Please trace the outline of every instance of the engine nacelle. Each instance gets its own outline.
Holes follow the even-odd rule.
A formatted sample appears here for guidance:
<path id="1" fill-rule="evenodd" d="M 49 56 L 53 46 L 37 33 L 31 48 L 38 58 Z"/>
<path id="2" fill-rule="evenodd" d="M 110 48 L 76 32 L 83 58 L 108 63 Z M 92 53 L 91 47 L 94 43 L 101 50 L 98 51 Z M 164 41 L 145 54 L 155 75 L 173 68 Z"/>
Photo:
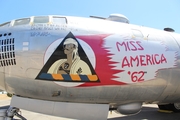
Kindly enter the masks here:
<path id="1" fill-rule="evenodd" d="M 134 114 L 139 113 L 142 107 L 142 103 L 130 103 L 126 104 L 118 106 L 117 110 L 116 111 L 116 112 L 127 115 L 132 114 Z"/>

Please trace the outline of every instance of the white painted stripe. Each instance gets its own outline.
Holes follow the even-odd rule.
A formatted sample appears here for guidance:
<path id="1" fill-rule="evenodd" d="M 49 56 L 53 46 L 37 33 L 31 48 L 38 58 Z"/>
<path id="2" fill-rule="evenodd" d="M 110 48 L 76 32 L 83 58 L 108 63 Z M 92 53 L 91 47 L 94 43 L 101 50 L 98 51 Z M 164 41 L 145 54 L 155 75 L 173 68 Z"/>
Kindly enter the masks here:
<path id="1" fill-rule="evenodd" d="M 29 42 L 23 42 L 23 46 L 28 46 L 29 44 Z"/>
<path id="2" fill-rule="evenodd" d="M 27 47 L 23 47 L 23 51 L 28 51 L 30 49 Z"/>

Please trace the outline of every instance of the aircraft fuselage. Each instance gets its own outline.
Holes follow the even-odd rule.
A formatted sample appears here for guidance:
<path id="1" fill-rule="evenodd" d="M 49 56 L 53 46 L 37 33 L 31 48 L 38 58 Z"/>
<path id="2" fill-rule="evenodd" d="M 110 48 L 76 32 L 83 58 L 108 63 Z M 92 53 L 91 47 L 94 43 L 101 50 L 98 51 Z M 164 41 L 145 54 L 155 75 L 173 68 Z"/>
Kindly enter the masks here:
<path id="1" fill-rule="evenodd" d="M 46 23 L 34 23 L 31 18 L 29 23 L 24 25 L 15 25 L 13 20 L 8 27 L 0 27 L 0 58 L 0 72 L 1 76 L 0 83 L 0 88 L 19 96 L 45 100 L 68 102 L 98 103 L 121 104 L 134 102 L 161 103 L 172 103 L 180 101 L 180 81 L 179 52 L 180 36 L 179 34 L 138 26 L 122 23 L 89 18 L 70 17 L 56 16 L 60 18 L 66 19 L 66 22 L 54 23 L 50 21 Z"/>

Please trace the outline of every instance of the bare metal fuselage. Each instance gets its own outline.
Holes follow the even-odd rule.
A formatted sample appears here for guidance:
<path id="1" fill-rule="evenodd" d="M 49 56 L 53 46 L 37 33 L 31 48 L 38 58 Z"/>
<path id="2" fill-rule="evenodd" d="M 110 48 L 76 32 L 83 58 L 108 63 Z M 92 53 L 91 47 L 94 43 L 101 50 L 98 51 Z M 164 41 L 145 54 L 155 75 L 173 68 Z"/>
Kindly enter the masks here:
<path id="1" fill-rule="evenodd" d="M 1 54 L 5 54 L 8 53 L 7 44 L 13 47 L 12 58 L 16 61 L 12 61 L 6 58 L 1 58 L 0 77 L 0 88 L 9 92 L 20 96 L 38 99 L 54 101 L 69 102 L 98 103 L 120 104 L 133 102 L 166 103 L 171 103 L 180 102 L 180 76 L 179 72 L 180 70 L 179 63 L 180 51 L 179 47 L 180 41 L 180 35 L 173 33 L 127 24 L 103 20 L 83 18 L 67 17 L 67 24 L 57 24 L 43 23 L 13 26 L 0 28 L 0 34 L 3 34 L 0 38 L 1 42 L 13 41 L 15 43 L 6 43 L 1 44 Z M 91 42 L 95 44 L 94 35 L 100 36 L 105 34 L 110 35 L 116 35 L 112 41 L 119 41 L 119 36 L 125 36 L 135 41 L 147 41 L 150 43 L 154 41 L 162 41 L 167 47 L 169 51 L 176 52 L 177 56 L 176 55 L 175 67 L 159 69 L 158 70 L 155 78 L 145 81 L 134 81 L 131 83 L 125 82 L 126 78 L 121 76 L 121 78 L 125 84 L 120 85 L 112 84 L 94 85 L 90 86 L 73 87 L 63 86 L 56 83 L 62 81 L 37 80 L 36 78 L 43 67 L 45 63 L 45 54 L 49 46 L 55 41 L 62 38 L 65 38 L 70 31 L 75 37 L 80 36 L 85 36 L 92 37 Z M 141 32 L 142 36 L 134 35 L 132 30 L 136 30 Z M 104 66 L 100 66 L 99 69 L 105 75 L 108 71 L 104 70 Z M 146 64 L 147 71 L 151 71 L 151 67 Z M 88 55 L 90 63 L 94 56 Z M 148 45 L 154 50 L 153 44 Z M 101 56 L 101 51 L 95 53 Z M 65 82 L 62 83 L 71 84 L 71 82 Z M 138 54 L 138 50 L 133 52 Z M 145 50 L 144 52 L 145 56 L 147 54 Z M 95 64 L 99 64 L 96 60 Z M 101 78 L 99 82 L 103 81 Z M 156 51 L 160 51 L 161 48 Z M 148 53 L 151 53 L 150 49 Z M 13 57 L 13 53 L 16 55 Z M 149 65 L 151 62 L 149 59 Z"/>

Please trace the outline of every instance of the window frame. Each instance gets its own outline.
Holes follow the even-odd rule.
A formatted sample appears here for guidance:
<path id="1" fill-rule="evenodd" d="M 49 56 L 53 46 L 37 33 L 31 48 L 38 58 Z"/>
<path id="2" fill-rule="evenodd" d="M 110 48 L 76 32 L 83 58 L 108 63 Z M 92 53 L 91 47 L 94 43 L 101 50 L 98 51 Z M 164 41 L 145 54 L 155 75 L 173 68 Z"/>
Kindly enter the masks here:
<path id="1" fill-rule="evenodd" d="M 12 22 L 7 22 L 0 24 L 0 27 L 9 27 L 11 23 Z"/>
<path id="2" fill-rule="evenodd" d="M 37 24 L 50 23 L 50 17 L 48 16 L 34 16 L 33 18 L 33 22 L 32 20 L 33 24 Z M 45 17 L 43 18 L 47 17 L 48 19 L 47 23 L 45 20 L 45 22 L 41 21 L 43 22 L 38 22 L 34 21 L 37 19 L 35 18 L 39 18 L 37 17 L 41 18 Z"/>
<path id="3" fill-rule="evenodd" d="M 62 24 L 67 24 L 67 18 L 66 17 L 56 16 L 52 16 L 51 21 L 53 24 L 58 24 L 56 23 L 61 24 L 63 23 L 58 22 L 54 22 L 54 19 L 52 18 L 63 18 L 65 22 Z"/>
<path id="4" fill-rule="evenodd" d="M 21 19 L 14 20 L 13 26 L 25 25 L 29 25 L 31 21 L 31 18 L 23 18 Z M 23 24 L 19 24 L 17 21 L 27 20 L 28 19 L 28 22 L 23 23 L 22 21 Z M 16 24 L 16 22 L 17 22 L 17 23 Z M 20 21 L 20 23 L 21 23 L 21 22 Z"/>

